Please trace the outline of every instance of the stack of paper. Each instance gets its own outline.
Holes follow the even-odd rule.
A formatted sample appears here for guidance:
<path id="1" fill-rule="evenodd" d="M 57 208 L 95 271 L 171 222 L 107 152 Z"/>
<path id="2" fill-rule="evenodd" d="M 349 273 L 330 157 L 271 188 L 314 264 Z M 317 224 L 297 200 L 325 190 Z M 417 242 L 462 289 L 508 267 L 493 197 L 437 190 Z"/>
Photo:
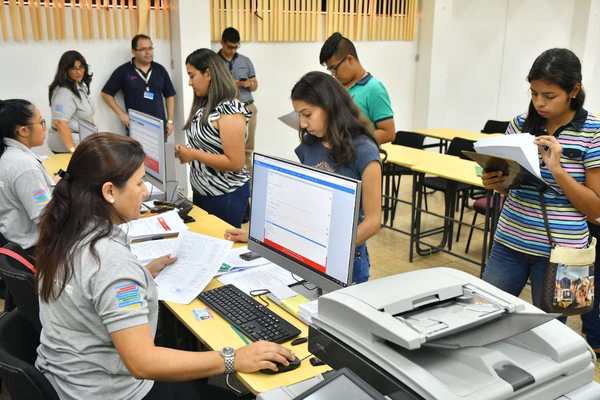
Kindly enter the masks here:
<path id="1" fill-rule="evenodd" d="M 286 287 L 296 282 L 291 273 L 286 271 L 274 264 L 271 263 L 232 274 L 227 274 L 219 277 L 219 281 L 224 284 L 232 284 L 249 295 L 251 291 L 258 290 L 268 290 L 272 292 L 281 294 L 283 287 Z"/>
<path id="2" fill-rule="evenodd" d="M 299 307 L 298 318 L 307 324 L 311 324 L 314 316 L 318 315 L 318 300 L 314 300 L 308 303 L 300 304 Z"/>
<path id="3" fill-rule="evenodd" d="M 170 237 L 175 237 L 180 233 L 186 231 L 187 228 L 175 209 L 167 212 L 146 218 L 142 218 L 120 225 L 125 232 L 131 242 L 155 239 L 160 239 Z"/>
<path id="4" fill-rule="evenodd" d="M 477 153 L 515 161 L 522 167 L 526 169 L 535 176 L 541 179 L 541 176 L 537 145 L 534 144 L 535 137 L 527 132 L 522 134 L 502 135 L 493 136 L 489 138 L 481 139 L 474 144 L 474 148 Z"/>
<path id="5" fill-rule="evenodd" d="M 158 299 L 184 304 L 190 303 L 208 284 L 215 275 L 231 247 L 232 242 L 190 232 L 185 231 L 180 234 L 180 244 L 177 253 L 177 261 L 163 270 L 155 279 L 158 286 Z"/>
<path id="6" fill-rule="evenodd" d="M 175 257 L 177 255 L 180 244 L 180 238 L 171 238 L 169 239 L 153 240 L 131 243 L 131 252 L 136 256 L 141 263 L 145 264 L 157 258 L 169 255 Z"/>

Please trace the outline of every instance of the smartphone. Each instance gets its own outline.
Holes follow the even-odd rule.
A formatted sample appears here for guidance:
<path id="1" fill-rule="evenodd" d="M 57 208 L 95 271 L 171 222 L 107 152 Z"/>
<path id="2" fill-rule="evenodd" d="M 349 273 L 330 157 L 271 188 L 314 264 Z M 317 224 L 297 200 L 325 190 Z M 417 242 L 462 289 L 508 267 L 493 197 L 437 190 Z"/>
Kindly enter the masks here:
<path id="1" fill-rule="evenodd" d="M 251 251 L 249 251 L 239 255 L 239 257 L 243 260 L 247 261 L 251 261 L 261 257 L 260 255 Z"/>

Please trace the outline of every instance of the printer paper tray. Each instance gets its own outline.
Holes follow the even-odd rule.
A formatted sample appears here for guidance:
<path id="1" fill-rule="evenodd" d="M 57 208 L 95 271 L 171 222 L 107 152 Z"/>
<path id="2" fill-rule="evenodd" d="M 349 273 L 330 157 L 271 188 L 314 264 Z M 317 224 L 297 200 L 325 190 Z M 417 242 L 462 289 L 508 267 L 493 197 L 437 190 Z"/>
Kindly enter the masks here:
<path id="1" fill-rule="evenodd" d="M 487 324 L 481 325 L 476 328 L 449 335 L 444 337 L 423 343 L 423 346 L 436 347 L 450 349 L 457 349 L 469 347 L 480 347 L 506 339 L 528 331 L 536 327 L 554 319 L 560 314 L 532 313 L 506 313 L 501 317 Z"/>

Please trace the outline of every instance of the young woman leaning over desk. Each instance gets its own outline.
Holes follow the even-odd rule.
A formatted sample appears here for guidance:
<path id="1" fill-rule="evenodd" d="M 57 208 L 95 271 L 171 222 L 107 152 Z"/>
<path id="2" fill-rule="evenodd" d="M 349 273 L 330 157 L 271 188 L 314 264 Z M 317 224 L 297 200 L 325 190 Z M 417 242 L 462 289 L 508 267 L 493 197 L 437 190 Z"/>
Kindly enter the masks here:
<path id="1" fill-rule="evenodd" d="M 66 172 L 55 188 L 54 196 L 44 210 L 40 225 L 40 240 L 37 249 L 40 305 L 41 335 L 36 366 L 49 380 L 62 400 L 79 399 L 100 400 L 113 399 L 132 400 L 196 398 L 234 398 L 200 381 L 176 384 L 164 382 L 189 381 L 234 371 L 251 372 L 266 368 L 276 370 L 275 362 L 286 365 L 293 357 L 290 351 L 277 344 L 266 342 L 256 342 L 234 351 L 189 352 L 154 346 L 158 312 L 157 289 L 149 270 L 140 265 L 129 249 L 125 234 L 117 225 L 139 217 L 140 205 L 148 194 L 144 182 L 144 153 L 139 143 L 125 136 L 106 134 L 97 134 L 89 137 L 76 148 Z"/>
<path id="2" fill-rule="evenodd" d="M 548 209 L 549 228 L 556 243 L 566 247 L 585 248 L 589 243 L 589 234 L 586 219 L 595 220 L 600 216 L 600 141 L 600 120 L 586 111 L 583 107 L 585 96 L 582 86 L 581 64 L 576 55 L 569 50 L 556 48 L 545 51 L 535 60 L 527 77 L 530 86 L 531 96 L 528 113 L 517 116 L 508 127 L 506 134 L 529 132 L 536 136 L 535 142 L 538 146 L 542 177 L 556 192 L 545 191 L 543 197 Z M 524 186 L 509 190 L 499 220 L 492 250 L 483 274 L 483 279 L 518 297 L 526 283 L 530 278 L 534 305 L 540 305 L 545 271 L 548 264 L 551 247 L 545 228 L 539 194 L 535 188 Z M 500 191 L 504 178 L 501 171 L 483 173 L 482 179 L 486 188 Z M 591 333 L 597 337 L 597 343 L 589 343 L 600 350 L 600 324 L 596 324 L 595 333 L 587 329 L 588 341 Z M 598 320 L 598 308 L 593 319 Z M 596 282 L 600 276 L 596 268 Z"/>
<path id="3" fill-rule="evenodd" d="M 371 124 L 364 118 L 345 89 L 330 75 L 320 72 L 310 72 L 302 77 L 292 89 L 291 97 L 294 109 L 299 115 L 299 127 L 300 145 L 294 150 L 301 163 L 363 181 L 362 182 L 362 196 L 356 242 L 356 252 L 354 260 L 353 281 L 358 283 L 368 281 L 370 264 L 365 241 L 376 234 L 380 229 L 381 211 L 381 168 L 378 145 L 373 136 Z M 247 233 L 240 230 L 229 230 L 224 237 L 230 240 L 247 241 Z"/>

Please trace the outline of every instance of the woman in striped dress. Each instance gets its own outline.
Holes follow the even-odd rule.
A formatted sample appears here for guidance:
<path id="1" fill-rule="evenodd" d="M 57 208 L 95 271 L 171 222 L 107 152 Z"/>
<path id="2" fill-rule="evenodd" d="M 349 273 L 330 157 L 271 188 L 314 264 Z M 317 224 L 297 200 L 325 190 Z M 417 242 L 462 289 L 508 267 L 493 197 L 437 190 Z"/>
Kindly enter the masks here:
<path id="1" fill-rule="evenodd" d="M 245 139 L 246 125 L 252 114 L 246 108 L 237 98 L 237 88 L 231 75 L 218 55 L 210 49 L 199 49 L 190 54 L 186 59 L 186 66 L 190 84 L 194 91 L 194 102 L 185 128 L 188 146 L 178 145 L 175 153 L 181 163 L 190 163 L 190 179 L 193 192 L 193 201 L 197 206 L 239 228 L 248 205 L 249 191 L 249 174 L 245 167 Z"/>
<path id="2" fill-rule="evenodd" d="M 586 219 L 594 220 L 600 217 L 600 143 L 600 120 L 586 111 L 583 107 L 585 96 L 582 86 L 581 65 L 576 55 L 567 49 L 551 49 L 542 53 L 535 61 L 527 77 L 530 84 L 531 98 L 528 113 L 516 117 L 508 127 L 506 134 L 528 132 L 536 136 L 542 177 L 555 191 L 546 190 L 542 195 L 547 208 L 550 231 L 555 242 L 566 247 L 583 248 L 588 245 L 590 235 Z M 533 304 L 540 305 L 545 271 L 548 264 L 551 247 L 544 225 L 540 195 L 536 189 L 525 185 L 509 190 L 500 217 L 492 250 L 483 275 L 485 280 L 514 295 L 519 295 L 527 280 L 531 280 Z M 482 176 L 485 187 L 499 191 L 504 179 L 500 171 L 486 173 Z"/>

